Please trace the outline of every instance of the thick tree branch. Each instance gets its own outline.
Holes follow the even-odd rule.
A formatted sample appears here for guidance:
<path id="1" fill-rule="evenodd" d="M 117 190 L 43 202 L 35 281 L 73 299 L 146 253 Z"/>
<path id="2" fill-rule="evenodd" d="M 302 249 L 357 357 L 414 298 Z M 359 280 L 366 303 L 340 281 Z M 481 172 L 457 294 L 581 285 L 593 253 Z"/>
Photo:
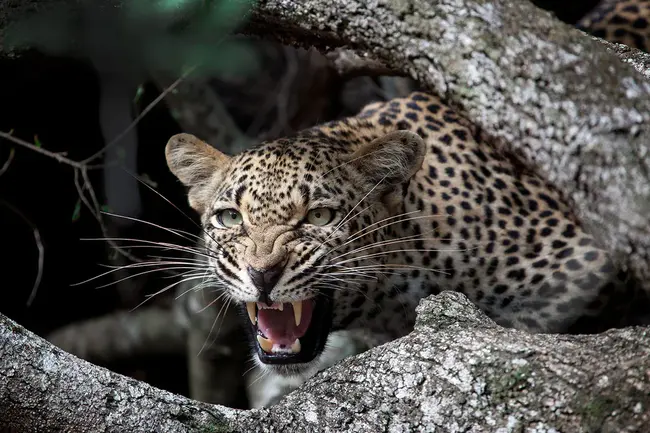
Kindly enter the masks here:
<path id="1" fill-rule="evenodd" d="M 464 295 L 454 292 L 445 292 L 420 303 L 415 331 L 403 338 L 348 359 L 324 372 L 271 408 L 260 410 L 240 411 L 199 403 L 160 390 L 93 365 L 64 352 L 0 315 L 0 430 L 31 431 L 119 432 L 254 431 L 348 431 L 363 432 L 432 430 L 434 426 L 449 431 L 497 431 L 500 427 L 512 430 L 535 428 L 539 431 L 639 431 L 650 423 L 650 340 L 646 337 L 650 329 L 630 328 L 593 336 L 536 335 L 499 327 L 481 313 Z"/>
<path id="2" fill-rule="evenodd" d="M 92 362 L 105 365 L 112 362 L 147 355 L 157 356 L 184 353 L 187 337 L 185 329 L 179 325 L 175 326 L 174 312 L 170 309 L 155 307 L 137 309 L 133 311 L 121 311 L 71 324 L 53 332 L 46 338 L 52 343 L 70 353 Z"/>

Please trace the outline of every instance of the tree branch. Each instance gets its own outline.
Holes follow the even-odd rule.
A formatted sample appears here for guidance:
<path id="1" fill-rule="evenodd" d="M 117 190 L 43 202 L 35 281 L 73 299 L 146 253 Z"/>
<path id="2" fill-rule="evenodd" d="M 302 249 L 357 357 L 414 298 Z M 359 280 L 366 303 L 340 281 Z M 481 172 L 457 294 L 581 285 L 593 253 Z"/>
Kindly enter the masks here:
<path id="1" fill-rule="evenodd" d="M 415 331 L 405 337 L 343 361 L 320 374 L 274 406 L 262 410 L 240 411 L 192 401 L 98 367 L 64 352 L 0 314 L 0 429 L 20 431 L 130 432 L 247 431 L 290 431 L 294 432 L 337 431 L 373 432 L 384 431 L 415 431 L 436 426 L 446 430 L 471 431 L 536 428 L 540 431 L 639 431 L 650 423 L 650 342 L 647 328 L 629 328 L 592 336 L 537 335 L 499 327 L 486 317 L 462 293 L 445 292 L 420 303 Z"/>

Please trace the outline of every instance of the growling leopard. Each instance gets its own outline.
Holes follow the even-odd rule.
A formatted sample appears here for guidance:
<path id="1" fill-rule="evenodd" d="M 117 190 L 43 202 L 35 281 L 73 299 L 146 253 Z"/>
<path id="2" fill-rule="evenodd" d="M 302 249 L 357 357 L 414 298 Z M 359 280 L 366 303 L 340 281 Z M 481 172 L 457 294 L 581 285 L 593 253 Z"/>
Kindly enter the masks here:
<path id="1" fill-rule="evenodd" d="M 447 289 L 462 292 L 498 324 L 534 332 L 582 332 L 608 328 L 630 296 L 626 277 L 584 229 L 559 191 L 479 137 L 477 130 L 433 95 L 416 92 L 405 98 L 369 105 L 356 116 L 317 126 L 290 137 L 268 142 L 231 157 L 189 134 L 173 135 L 165 148 L 169 168 L 188 189 L 189 204 L 200 214 L 210 268 L 229 299 L 240 309 L 253 351 L 262 367 L 283 376 L 302 375 L 318 366 L 329 336 L 337 330 L 359 331 L 370 337 L 373 346 L 406 334 L 414 324 L 416 304 L 424 297 Z"/>

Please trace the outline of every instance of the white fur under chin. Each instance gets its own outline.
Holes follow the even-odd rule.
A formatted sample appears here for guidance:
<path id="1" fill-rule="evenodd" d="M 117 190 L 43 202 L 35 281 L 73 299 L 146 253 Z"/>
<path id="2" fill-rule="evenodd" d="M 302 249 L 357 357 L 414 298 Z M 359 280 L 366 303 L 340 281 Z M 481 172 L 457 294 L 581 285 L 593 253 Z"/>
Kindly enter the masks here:
<path id="1" fill-rule="evenodd" d="M 329 335 L 325 348 L 321 354 L 313 361 L 305 365 L 305 368 L 298 372 L 288 367 L 280 365 L 270 365 L 262 363 L 256 355 L 255 358 L 257 367 L 246 375 L 247 395 L 252 408 L 265 407 L 276 403 L 282 397 L 297 388 L 318 372 L 331 366 L 343 359 L 365 351 L 369 347 L 348 331 L 337 331 Z"/>

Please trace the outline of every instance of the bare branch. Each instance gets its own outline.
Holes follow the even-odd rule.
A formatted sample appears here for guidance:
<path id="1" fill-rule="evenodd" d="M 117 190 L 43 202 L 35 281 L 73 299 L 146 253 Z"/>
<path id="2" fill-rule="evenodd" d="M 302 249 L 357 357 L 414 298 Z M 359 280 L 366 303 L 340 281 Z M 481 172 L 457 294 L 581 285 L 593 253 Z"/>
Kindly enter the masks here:
<path id="1" fill-rule="evenodd" d="M 130 125 L 101 149 L 95 153 L 81 161 L 80 164 L 85 165 L 95 160 L 105 153 L 107 149 L 115 145 L 133 129 L 150 111 L 170 93 L 187 77 L 195 71 L 199 66 L 196 65 L 189 68 L 177 79 L 168 87 L 165 89 L 136 117 Z"/>
<path id="2" fill-rule="evenodd" d="M 136 358 L 140 356 L 160 356 L 183 353 L 185 348 L 185 330 L 179 326 L 170 326 L 174 321 L 173 310 L 154 307 L 128 311 L 122 311 L 104 316 L 90 319 L 63 327 L 51 333 L 47 338 L 51 343 L 66 351 L 91 362 L 105 365 L 117 361 Z"/>
<path id="3" fill-rule="evenodd" d="M 7 171 L 13 160 L 15 156 L 15 149 L 12 147 L 10 150 L 9 156 L 3 165 L 0 169 L 0 176 L 1 176 Z"/>
<path id="4" fill-rule="evenodd" d="M 0 131 L 0 137 L 26 148 L 30 150 L 44 155 L 54 159 L 60 163 L 62 163 L 78 169 L 83 167 L 82 163 L 72 160 L 68 158 L 62 153 L 56 153 L 35 145 L 12 135 L 12 134 L 6 132 Z"/>
<path id="5" fill-rule="evenodd" d="M 28 224 L 32 231 L 38 254 L 36 275 L 29 298 L 26 303 L 27 307 L 31 305 L 36 295 L 38 289 L 41 283 L 43 272 L 45 251 L 39 229 L 36 226 L 28 217 L 13 205 L 1 199 L 0 202 L 17 215 Z"/>

